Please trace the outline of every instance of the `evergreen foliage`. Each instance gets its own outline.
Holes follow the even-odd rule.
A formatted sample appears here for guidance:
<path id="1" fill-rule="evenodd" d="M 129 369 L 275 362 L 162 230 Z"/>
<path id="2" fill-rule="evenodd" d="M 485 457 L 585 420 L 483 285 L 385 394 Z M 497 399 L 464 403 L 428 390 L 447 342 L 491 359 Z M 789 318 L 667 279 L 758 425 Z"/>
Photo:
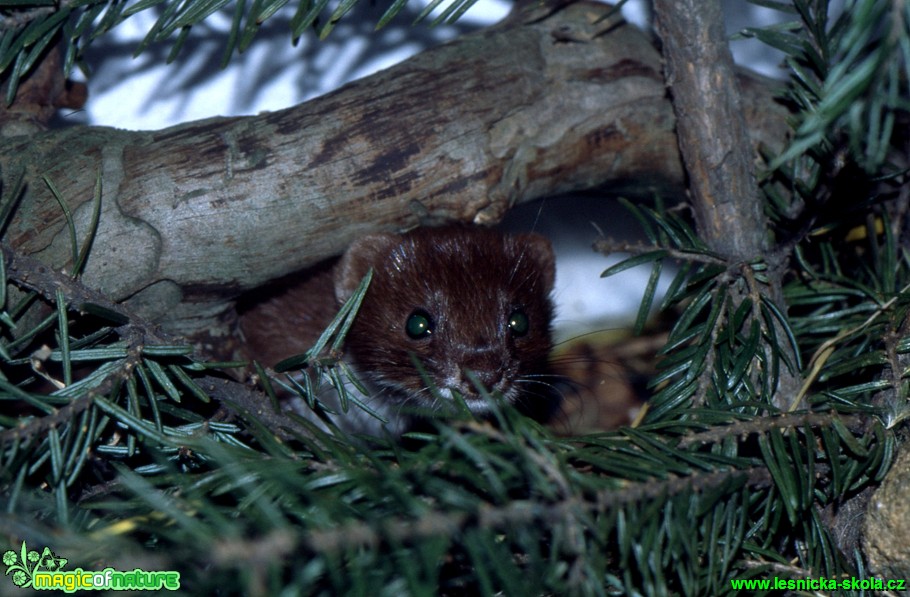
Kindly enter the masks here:
<path id="1" fill-rule="evenodd" d="M 266 21 L 288 5 L 288 0 L 140 0 L 133 2 L 122 0 L 77 0 L 61 2 L 50 0 L 7 0 L 3 4 L 7 10 L 0 21 L 0 76 L 8 82 L 6 101 L 10 104 L 15 97 L 20 79 L 31 71 L 46 50 L 62 40 L 65 45 L 64 69 L 68 75 L 79 62 L 82 52 L 96 39 L 106 34 L 129 18 L 140 13 L 152 13 L 156 20 L 135 51 L 136 57 L 154 44 L 168 42 L 173 44 L 167 59 L 169 63 L 177 57 L 194 26 L 201 26 L 207 18 L 220 11 L 232 11 L 231 27 L 223 53 L 222 65 L 226 66 L 235 52 L 240 54 L 248 48 Z M 289 4 L 293 12 L 290 22 L 290 35 L 294 42 L 312 28 L 323 40 L 356 4 L 356 0 L 344 0 L 330 4 L 329 0 L 306 0 Z M 473 5 L 476 0 L 432 0 L 416 16 L 414 23 L 425 21 L 436 9 L 443 8 L 430 22 L 434 24 L 455 21 Z M 406 0 L 396 0 L 389 4 L 377 22 L 376 29 L 385 26 L 407 6 Z"/>
<path id="2" fill-rule="evenodd" d="M 655 299 L 656 280 L 664 259 L 681 265 L 661 307 L 677 310 L 644 422 L 635 427 L 586 437 L 558 438 L 504 406 L 495 408 L 496 426 L 461 417 L 438 422 L 436 433 L 412 433 L 403 443 L 373 438 L 350 438 L 246 401 L 245 389 L 217 372 L 237 364 L 202 362 L 193 351 L 79 282 L 92 240 L 72 237 L 74 271 L 53 273 L 4 246 L 0 272 L 0 536 L 49 545 L 85 570 L 114 566 L 180 571 L 183 588 L 191 594 L 524 595 L 725 595 L 736 578 L 866 577 L 862 553 L 836 540 L 831 512 L 884 477 L 896 446 L 895 430 L 908 415 L 907 382 L 910 207 L 900 189 L 906 175 L 899 122 L 906 121 L 910 8 L 900 3 L 855 2 L 830 21 L 825 0 L 797 0 L 792 4 L 761 2 L 794 13 L 794 23 L 749 33 L 786 52 L 793 77 L 786 97 L 796 108 L 794 143 L 781 156 L 770 156 L 761 181 L 774 227 L 776 254 L 728 264 L 700 240 L 681 210 L 632 206 L 651 243 L 605 276 L 647 262 L 655 269 L 642 304 L 639 328 Z M 71 41 L 102 33 L 134 12 L 160 4 L 87 3 L 37 17 L 3 37 L 2 65 L 23 74 L 31 62 L 22 56 L 62 27 Z M 345 378 L 334 357 L 368 279 L 315 348 L 284 367 L 305 367 L 343 392 Z M 224 2 L 168 3 L 149 40 L 184 34 Z M 237 4 L 236 47 L 284 2 L 256 2 L 247 10 L 242 0 Z M 0 200 L 0 230 L 4 229 L 20 198 L 22 188 L 8 188 Z M 327 6 L 323 2 L 299 7 L 296 36 Z M 785 296 L 770 296 L 768 276 L 784 276 Z M 312 388 L 284 377 L 272 380 L 312 397 Z M 43 5 L 22 6 L 38 15 Z M 782 380 L 798 379 L 794 392 Z"/>

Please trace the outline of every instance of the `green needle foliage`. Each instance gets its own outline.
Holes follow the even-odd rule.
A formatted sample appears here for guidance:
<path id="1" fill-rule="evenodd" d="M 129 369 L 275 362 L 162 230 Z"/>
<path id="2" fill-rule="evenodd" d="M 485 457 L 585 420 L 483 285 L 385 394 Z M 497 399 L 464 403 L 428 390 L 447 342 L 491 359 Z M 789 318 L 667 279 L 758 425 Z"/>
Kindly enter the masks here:
<path id="1" fill-rule="evenodd" d="M 295 41 L 312 28 L 324 40 L 356 4 L 356 0 L 344 0 L 333 4 L 326 0 L 301 0 L 295 3 L 284 0 L 142 0 L 133 3 L 122 0 L 76 0 L 61 2 L 46 0 L 3 0 L 4 14 L 0 22 L 0 77 L 8 83 L 6 102 L 12 104 L 20 79 L 29 73 L 46 50 L 62 40 L 65 48 L 64 68 L 67 76 L 79 61 L 83 51 L 94 41 L 138 13 L 152 13 L 156 19 L 135 51 L 136 57 L 154 44 L 173 43 L 167 62 L 174 61 L 193 29 L 218 11 L 232 13 L 231 26 L 221 64 L 225 67 L 234 53 L 241 53 L 247 49 L 264 23 L 282 9 L 291 14 L 289 38 Z M 472 6 L 476 0 L 434 0 L 421 11 L 414 22 L 425 21 L 433 10 L 443 7 L 441 12 L 431 23 L 454 22 Z M 394 0 L 377 20 L 377 28 L 385 26 L 408 5 L 406 0 Z"/>
<path id="2" fill-rule="evenodd" d="M 278 367 L 309 372 L 294 379 L 257 369 L 269 396 L 256 395 L 218 372 L 235 364 L 205 363 L 194 352 L 83 285 L 77 275 L 90 253 L 91 239 L 72 238 L 74 268 L 67 275 L 40 269 L 4 245 L 0 274 L 0 532 L 10 543 L 47 544 L 77 567 L 179 571 L 187 594 L 428 595 L 738 595 L 730 579 L 868 577 L 859 545 L 839 541 L 837 510 L 883 479 L 897 446 L 896 433 L 908 415 L 908 223 L 897 123 L 906 122 L 910 9 L 895 3 L 857 1 L 829 20 L 827 2 L 802 0 L 786 5 L 760 2 L 791 11 L 796 21 L 780 28 L 749 32 L 786 52 L 793 77 L 786 96 L 795 107 L 793 144 L 780 156 L 769 155 L 761 179 L 776 245 L 775 254 L 729 264 L 704 245 L 681 210 L 632 206 L 651 244 L 604 275 L 649 262 L 655 272 L 642 300 L 640 328 L 655 299 L 656 281 L 664 260 L 675 260 L 679 271 L 660 307 L 676 311 L 645 418 L 639 426 L 590 436 L 561 439 L 495 401 L 494 424 L 457 416 L 399 440 L 355 437 L 276 409 L 272 384 L 284 384 L 318 411 L 314 386 L 330 382 L 343 394 L 347 378 L 337 354 L 369 279 L 311 351 Z M 223 5 L 209 1 L 163 4 L 156 40 L 184 30 Z M 69 11 L 98 9 L 100 29 L 158 2 L 131 5 L 71 3 Z M 18 203 L 22 188 L 9 188 L 0 199 L 0 232 Z M 239 4 L 254 21 L 274 13 L 283 3 Z M 297 26 L 305 28 L 326 5 L 301 6 Z M 785 280 L 783 297 L 771 295 L 772 276 Z M 249 21 L 237 17 L 237 42 Z"/>

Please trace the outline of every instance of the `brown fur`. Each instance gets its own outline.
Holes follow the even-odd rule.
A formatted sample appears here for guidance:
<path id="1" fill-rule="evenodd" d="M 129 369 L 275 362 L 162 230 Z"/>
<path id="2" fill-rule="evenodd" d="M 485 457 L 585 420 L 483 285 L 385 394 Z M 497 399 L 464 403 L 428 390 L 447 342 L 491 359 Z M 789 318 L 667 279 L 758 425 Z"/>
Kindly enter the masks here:
<path id="1" fill-rule="evenodd" d="M 448 398 L 453 390 L 462 394 L 471 409 L 482 413 L 486 406 L 463 371 L 469 368 L 487 388 L 501 392 L 508 400 L 527 403 L 532 397 L 542 395 L 546 384 L 536 377 L 545 372 L 551 344 L 550 327 L 554 309 L 550 298 L 555 276 L 554 256 L 548 240 L 536 234 L 507 236 L 487 229 L 467 227 L 447 227 L 435 229 L 421 228 L 404 235 L 372 234 L 355 241 L 334 269 L 334 297 L 330 293 L 327 273 L 319 274 L 301 286 L 294 286 L 244 315 L 242 327 L 252 353 L 268 365 L 307 349 L 341 303 L 348 298 L 370 267 L 374 270 L 372 281 L 345 343 L 345 359 L 353 365 L 372 393 L 372 399 L 396 412 L 404 405 L 433 410 L 440 405 L 412 363 L 411 354 L 419 359 L 433 384 Z M 418 339 L 409 337 L 405 328 L 408 319 L 417 309 L 429 316 L 433 333 Z M 527 316 L 527 333 L 516 333 L 509 326 L 509 317 L 517 312 Z"/>
<path id="2" fill-rule="evenodd" d="M 254 359 L 267 366 L 271 366 L 288 357 L 303 353 L 313 345 L 337 311 L 334 296 L 333 274 L 330 263 L 300 275 L 284 279 L 252 298 L 253 303 L 249 308 L 242 310 L 239 321 L 244 340 L 244 352 L 247 358 Z"/>

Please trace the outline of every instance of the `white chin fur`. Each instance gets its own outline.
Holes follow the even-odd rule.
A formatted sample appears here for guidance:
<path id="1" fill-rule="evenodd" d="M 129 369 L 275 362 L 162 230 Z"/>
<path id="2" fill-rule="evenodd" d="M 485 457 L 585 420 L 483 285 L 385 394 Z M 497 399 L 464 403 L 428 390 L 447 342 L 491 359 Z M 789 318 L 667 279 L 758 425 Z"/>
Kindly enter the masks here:
<path id="1" fill-rule="evenodd" d="M 337 415 L 330 415 L 338 427 L 349 433 L 382 436 L 388 433 L 397 436 L 407 431 L 411 421 L 408 416 L 402 414 L 402 404 L 396 400 L 391 402 L 382 398 L 383 390 L 366 387 L 372 394 L 363 394 L 349 381 L 345 386 L 349 397 L 362 403 L 386 422 L 366 412 L 356 405 L 350 404 L 346 413 L 342 413 L 339 395 L 331 385 L 323 385 L 318 396 L 320 402 Z M 461 389 L 447 385 L 439 385 L 436 400 L 428 391 L 410 405 L 432 408 L 434 404 L 454 405 L 455 391 L 460 391 L 468 408 L 473 414 L 482 415 L 491 412 L 490 398 L 469 395 Z M 295 399 L 291 401 L 291 408 L 326 431 L 326 424 L 316 415 L 302 399 Z M 513 403 L 517 393 L 516 387 L 510 387 L 503 393 L 503 398 L 506 402 Z M 388 389 L 405 393 L 409 391 L 392 383 Z"/>
<path id="2" fill-rule="evenodd" d="M 345 386 L 349 399 L 357 400 L 371 410 L 377 417 L 354 404 L 348 404 L 347 412 L 342 411 L 340 398 L 337 391 L 330 385 L 322 385 L 317 399 L 328 409 L 337 414 L 328 415 L 341 430 L 354 434 L 365 434 L 380 437 L 388 434 L 399 436 L 407 430 L 410 419 L 400 414 L 400 405 L 394 405 L 361 393 L 352 383 L 347 382 Z M 296 398 L 291 401 L 292 409 L 327 432 L 327 426 L 302 399 Z"/>
<path id="3" fill-rule="evenodd" d="M 466 405 L 471 412 L 475 414 L 484 414 L 488 413 L 492 410 L 490 401 L 496 399 L 492 397 L 474 396 L 467 396 L 462 393 Z M 515 388 L 510 388 L 502 395 L 502 400 L 507 403 L 513 403 L 517 391 Z M 454 401 L 454 391 L 450 388 L 444 388 L 439 391 L 440 396 L 450 401 Z"/>

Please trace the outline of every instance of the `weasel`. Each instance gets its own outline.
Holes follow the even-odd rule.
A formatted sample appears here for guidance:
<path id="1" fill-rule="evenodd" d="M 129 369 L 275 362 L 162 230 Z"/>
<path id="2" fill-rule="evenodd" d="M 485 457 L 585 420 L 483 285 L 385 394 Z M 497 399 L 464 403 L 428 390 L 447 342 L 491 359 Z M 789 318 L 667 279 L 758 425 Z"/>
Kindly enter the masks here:
<path id="1" fill-rule="evenodd" d="M 268 366 L 308 349 L 343 302 L 349 298 L 366 273 L 372 268 L 373 277 L 344 343 L 343 356 L 368 394 L 353 395 L 385 420 L 387 424 L 353 406 L 342 415 L 334 391 L 320 394 L 318 399 L 335 411 L 334 422 L 348 431 L 377 435 L 387 431 L 398 436 L 421 419 L 414 411 L 445 411 L 457 391 L 472 412 L 483 416 L 491 408 L 466 373 L 470 370 L 483 386 L 531 414 L 545 415 L 555 406 L 545 379 L 551 342 L 553 307 L 551 296 L 555 275 L 554 254 L 548 239 L 535 233 L 508 235 L 484 228 L 452 226 L 440 228 L 420 228 L 405 234 L 370 234 L 354 242 L 334 267 L 317 273 L 305 282 L 292 284 L 241 317 L 241 327 L 250 355 Z M 425 378 L 414 364 L 414 357 L 423 366 Z"/>

